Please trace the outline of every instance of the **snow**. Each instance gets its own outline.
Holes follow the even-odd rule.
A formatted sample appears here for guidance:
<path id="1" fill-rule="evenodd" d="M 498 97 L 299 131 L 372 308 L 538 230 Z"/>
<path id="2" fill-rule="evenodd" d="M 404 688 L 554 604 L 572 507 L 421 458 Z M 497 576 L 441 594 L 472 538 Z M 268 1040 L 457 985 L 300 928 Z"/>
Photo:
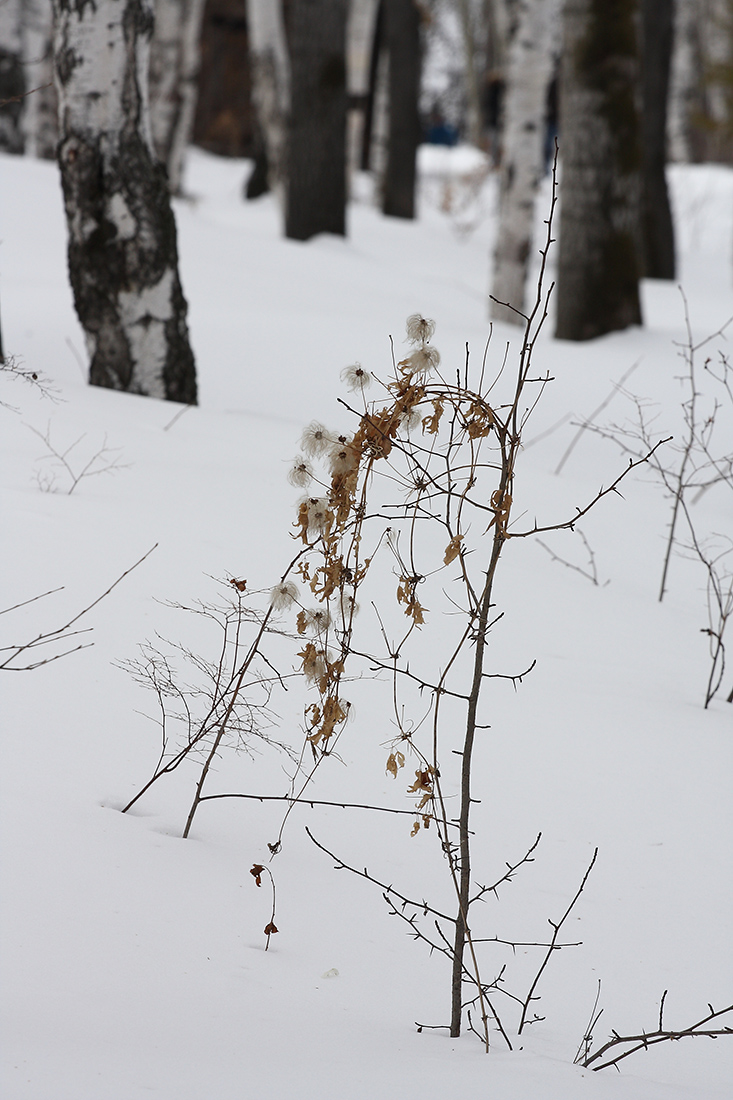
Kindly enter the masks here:
<path id="1" fill-rule="evenodd" d="M 516 691 L 500 680 L 491 689 L 491 728 L 477 758 L 476 878 L 491 882 L 543 832 L 536 860 L 487 907 L 487 935 L 534 939 L 565 910 L 598 844 L 599 858 L 570 922 L 569 938 L 584 943 L 555 956 L 539 988 L 543 1016 L 509 1053 L 497 1039 L 487 1057 L 475 1037 L 414 1027 L 447 1022 L 448 969 L 390 917 L 377 888 L 333 866 L 308 840 L 303 825 L 341 858 L 410 893 L 445 898 L 444 867 L 430 832 L 409 838 L 410 819 L 323 807 L 292 812 L 282 852 L 270 863 L 267 847 L 280 825 L 281 805 L 232 799 L 202 805 L 189 840 L 180 839 L 196 775 L 193 767 L 158 782 L 127 816 L 118 812 L 150 775 L 158 751 L 152 701 L 118 666 L 158 634 L 214 657 L 216 636 L 166 603 L 216 599 L 218 578 L 246 577 L 249 589 L 270 589 L 294 551 L 290 535 L 296 497 L 285 476 L 306 422 L 349 427 L 339 372 L 355 360 L 384 378 L 391 362 L 390 334 L 401 354 L 405 318 L 417 310 L 434 319 L 444 371 L 481 357 L 488 333 L 486 294 L 494 229 L 495 181 L 461 149 L 424 154 L 421 218 L 413 224 L 384 219 L 366 200 L 368 182 L 357 180 L 347 240 L 284 241 L 274 200 L 241 201 L 247 165 L 190 151 L 184 202 L 176 203 L 182 273 L 202 402 L 171 423 L 180 406 L 86 386 L 83 343 L 67 284 L 62 202 L 56 166 L 4 155 L 0 161 L 0 295 L 5 351 L 54 382 L 57 404 L 0 375 L 1 409 L 3 608 L 63 585 L 63 591 L 0 617 L 2 646 L 56 627 L 87 605 L 157 542 L 157 549 L 87 615 L 93 646 L 31 672 L 3 673 L 2 1096 L 7 1100 L 230 1100 L 243 1096 L 311 1099 L 490 1096 L 496 1100 L 716 1100 L 730 1094 L 733 1046 L 726 1038 L 668 1043 L 597 1074 L 572 1065 L 601 979 L 599 1042 L 610 1032 L 655 1028 L 660 995 L 669 988 L 665 1020 L 678 1028 L 730 1002 L 731 976 L 731 671 L 707 712 L 702 705 L 708 668 L 704 576 L 697 564 L 676 555 L 664 604 L 656 602 L 670 505 L 649 471 L 639 471 L 582 523 L 601 578 L 597 587 L 528 540 L 511 544 L 500 568 L 497 598 L 504 615 L 495 643 L 497 672 L 538 666 Z M 575 346 L 541 336 L 535 362 L 554 377 L 530 423 L 516 490 L 528 523 L 571 515 L 619 472 L 626 460 L 614 444 L 586 431 L 558 477 L 553 473 L 583 418 L 595 410 L 636 362 L 626 388 L 656 404 L 658 434 L 679 433 L 684 310 L 677 286 L 650 282 L 643 285 L 645 327 Z M 733 171 L 721 167 L 677 165 L 671 171 L 683 287 L 696 339 L 714 333 L 732 313 Z M 310 793 L 315 798 L 412 806 L 403 781 L 384 776 L 385 742 L 391 735 L 389 685 L 369 679 L 353 683 L 354 717 Z M 211 789 L 283 794 L 286 760 L 266 751 L 252 759 L 223 753 Z M 30 427 L 46 434 L 77 470 L 106 447 L 117 469 L 81 480 L 75 488 Z M 732 532 L 730 489 L 719 485 L 694 507 L 701 531 Z M 292 682 L 287 697 L 274 699 L 283 738 L 296 745 L 304 693 Z M 248 874 L 253 863 L 268 864 L 277 880 L 277 934 L 263 951 L 271 895 Z M 555 554 L 585 566 L 583 545 L 569 533 L 545 539 Z M 527 988 L 535 955 L 506 956 L 513 988 Z M 634 411 L 617 393 L 598 420 L 623 423 Z M 517 331 L 497 325 L 490 354 L 517 347 Z M 730 451 L 730 410 L 720 410 L 719 447 Z M 547 209 L 547 182 L 536 206 L 538 230 Z M 427 623 L 423 648 L 441 643 Z"/>

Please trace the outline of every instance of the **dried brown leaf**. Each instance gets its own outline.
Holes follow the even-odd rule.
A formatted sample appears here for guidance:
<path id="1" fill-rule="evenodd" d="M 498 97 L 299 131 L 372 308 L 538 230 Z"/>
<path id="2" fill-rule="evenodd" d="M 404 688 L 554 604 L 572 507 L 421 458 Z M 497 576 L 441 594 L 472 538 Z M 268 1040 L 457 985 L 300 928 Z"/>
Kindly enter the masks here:
<path id="1" fill-rule="evenodd" d="M 460 554 L 462 541 L 464 536 L 458 533 L 457 535 L 453 536 L 446 549 L 444 557 L 444 564 L 448 565 Z"/>

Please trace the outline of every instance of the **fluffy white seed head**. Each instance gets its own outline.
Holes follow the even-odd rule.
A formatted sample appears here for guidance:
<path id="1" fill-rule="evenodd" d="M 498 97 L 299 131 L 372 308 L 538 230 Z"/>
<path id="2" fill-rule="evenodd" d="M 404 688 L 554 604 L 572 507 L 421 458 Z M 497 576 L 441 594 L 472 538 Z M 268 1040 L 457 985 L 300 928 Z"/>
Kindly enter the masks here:
<path id="1" fill-rule="evenodd" d="M 319 422 L 313 421 L 304 430 L 301 440 L 301 446 L 302 450 L 307 457 L 316 457 L 322 454 L 334 441 L 333 435 Z"/>
<path id="2" fill-rule="evenodd" d="M 320 634 L 326 631 L 330 624 L 330 616 L 327 607 L 319 607 L 321 608 L 310 609 L 305 612 L 305 620 L 307 629 L 316 634 Z"/>
<path id="3" fill-rule="evenodd" d="M 294 459 L 288 474 L 288 480 L 291 485 L 297 488 L 306 488 L 312 479 L 313 473 L 310 462 L 303 455 L 297 455 Z"/>
<path id="4" fill-rule="evenodd" d="M 297 599 L 297 589 L 294 583 L 289 581 L 284 581 L 273 587 L 270 593 L 270 603 L 273 609 L 277 611 L 288 609 Z"/>
<path id="5" fill-rule="evenodd" d="M 358 466 L 358 456 L 348 442 L 339 442 L 332 447 L 329 453 L 329 465 L 332 476 L 345 476 L 352 472 Z"/>
<path id="6" fill-rule="evenodd" d="M 408 317 L 406 323 L 407 337 L 408 341 L 414 344 L 422 344 L 426 343 L 430 340 L 434 333 L 436 325 L 434 320 L 426 319 L 420 314 L 416 313 Z"/>
<path id="7" fill-rule="evenodd" d="M 339 609 L 343 620 L 347 622 L 350 618 L 358 613 L 359 607 L 353 596 L 341 591 L 338 598 L 339 602 Z"/>
<path id="8" fill-rule="evenodd" d="M 357 362 L 344 368 L 341 372 L 340 376 L 350 392 L 359 391 L 368 387 L 371 382 L 371 377 L 368 371 L 363 368 L 361 364 Z"/>
<path id="9" fill-rule="evenodd" d="M 328 534 L 334 516 L 329 509 L 327 498 L 322 497 L 317 498 L 313 497 L 305 499 L 307 519 L 307 530 L 312 539 L 318 535 Z"/>
<path id="10" fill-rule="evenodd" d="M 414 374 L 412 373 L 428 374 L 439 365 L 441 358 L 440 354 L 436 348 L 431 346 L 421 346 L 414 351 L 408 358 L 402 361 L 400 365 L 405 373 Z"/>
<path id="11" fill-rule="evenodd" d="M 400 422 L 400 428 L 409 434 L 421 428 L 424 410 L 421 406 L 413 406 L 405 413 Z"/>

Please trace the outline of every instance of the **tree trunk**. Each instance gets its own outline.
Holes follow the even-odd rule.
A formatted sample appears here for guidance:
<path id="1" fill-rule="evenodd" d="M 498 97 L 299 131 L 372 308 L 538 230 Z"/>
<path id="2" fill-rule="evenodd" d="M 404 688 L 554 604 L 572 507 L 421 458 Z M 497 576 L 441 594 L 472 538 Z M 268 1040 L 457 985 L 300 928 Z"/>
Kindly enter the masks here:
<path id="1" fill-rule="evenodd" d="M 91 384 L 187 403 L 196 402 L 195 368 L 186 325 L 187 308 L 178 276 L 176 231 L 164 167 L 155 159 L 150 131 L 147 98 L 148 49 L 154 21 L 149 0 L 55 0 L 56 28 L 55 55 L 60 114 L 59 159 L 69 235 L 69 269 L 77 313 L 85 333 L 90 359 Z"/>
<path id="2" fill-rule="evenodd" d="M 466 136 L 469 143 L 478 148 L 482 145 L 482 118 L 477 59 L 479 55 L 477 33 L 481 25 L 481 14 L 469 0 L 457 0 L 457 12 L 461 27 L 464 55 L 464 69 L 463 73 L 466 102 Z"/>
<path id="3" fill-rule="evenodd" d="M 287 27 L 291 78 L 291 105 L 288 130 L 285 236 L 292 239 L 307 240 L 322 231 L 345 236 L 346 180 L 346 117 L 347 103 L 345 57 L 347 0 L 291 0 Z"/>
<path id="4" fill-rule="evenodd" d="M 494 269 L 490 315 L 492 319 L 517 324 L 523 323 L 526 283 L 532 247 L 535 197 L 543 166 L 547 92 L 551 79 L 559 37 L 558 28 L 559 6 L 556 0 L 518 0 L 512 37 L 508 49 L 500 188 L 499 225 L 494 257 Z"/>
<path id="5" fill-rule="evenodd" d="M 668 131 L 667 136 L 670 158 L 673 162 L 688 163 L 692 160 L 692 116 L 697 87 L 700 81 L 698 38 L 695 25 L 700 16 L 699 0 L 674 0 L 674 22 L 668 110 Z"/>
<path id="6" fill-rule="evenodd" d="M 383 185 L 382 211 L 385 215 L 411 219 L 415 217 L 415 196 L 417 151 L 421 137 L 419 105 L 421 62 L 420 37 L 420 12 L 414 0 L 385 0 L 385 39 L 389 57 L 389 123 L 386 164 Z"/>
<path id="7" fill-rule="evenodd" d="M 22 128 L 25 140 L 25 154 L 44 159 L 55 159 L 58 142 L 58 107 L 56 93 L 53 83 L 53 12 L 51 0 L 22 0 L 22 44 L 23 62 L 26 84 L 32 93 L 23 100 Z"/>
<path id="8" fill-rule="evenodd" d="M 154 146 L 158 157 L 167 169 L 171 193 L 176 194 L 180 191 L 185 151 L 191 139 L 196 105 L 199 58 L 199 43 L 205 0 L 154 0 L 155 25 L 150 51 L 149 90 L 151 123 Z"/>
<path id="9" fill-rule="evenodd" d="M 639 215 L 642 159 L 640 134 L 638 33 L 638 6 L 635 0 L 566 0 L 560 101 L 562 170 L 557 301 L 557 338 L 583 341 L 642 322 L 639 294 L 640 244 Z"/>
<path id="10" fill-rule="evenodd" d="M 347 122 L 347 179 L 362 166 L 367 123 L 371 124 L 371 113 L 370 109 L 372 62 L 378 26 L 379 0 L 350 0 L 347 23 L 347 87 L 349 108 Z"/>
<path id="11" fill-rule="evenodd" d="M 247 12 L 252 95 L 265 155 L 260 162 L 266 164 L 268 185 L 282 200 L 284 195 L 287 124 L 290 96 L 290 77 L 282 9 L 279 0 L 247 0 Z"/>
<path id="12" fill-rule="evenodd" d="M 246 0 L 206 0 L 200 45 L 201 59 L 193 138 L 195 144 L 219 156 L 248 157 L 253 155 L 253 133 L 254 113 L 251 90 Z"/>
<path id="13" fill-rule="evenodd" d="M 674 230 L 666 177 L 667 143 L 667 107 L 673 35 L 673 16 L 674 0 L 642 0 L 642 41 L 643 45 L 642 90 L 643 95 L 642 134 L 643 164 L 641 221 L 643 252 L 643 274 L 649 278 L 673 280 L 675 276 Z"/>
<path id="14" fill-rule="evenodd" d="M 21 10 L 20 0 L 1 0 L 0 5 L 0 102 L 6 101 L 0 108 L 0 151 L 15 154 L 22 154 L 24 150 L 24 140 L 21 122 L 23 103 L 22 97 L 27 90 L 22 61 Z"/>

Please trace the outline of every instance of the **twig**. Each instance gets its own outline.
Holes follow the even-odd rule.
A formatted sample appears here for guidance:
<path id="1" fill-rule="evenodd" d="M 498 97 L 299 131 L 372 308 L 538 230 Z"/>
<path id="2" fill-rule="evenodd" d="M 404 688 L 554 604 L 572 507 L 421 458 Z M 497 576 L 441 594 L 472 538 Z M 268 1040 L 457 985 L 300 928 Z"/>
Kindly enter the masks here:
<path id="1" fill-rule="evenodd" d="M 601 992 L 601 981 L 599 978 L 595 999 L 584 1034 L 573 1061 L 574 1066 L 578 1064 L 587 1057 L 590 1051 L 593 1039 L 593 1031 L 604 1009 L 597 1010 Z"/>
<path id="2" fill-rule="evenodd" d="M 420 811 L 402 809 L 364 804 L 356 804 L 343 802 L 294 797 L 288 795 L 278 796 L 241 793 L 222 793 L 210 795 L 202 795 L 199 801 L 203 801 L 228 798 L 238 798 L 254 800 L 259 802 L 270 801 L 282 801 L 297 805 L 318 806 L 326 806 L 347 809 L 358 809 L 410 816 L 414 818 L 418 813 L 420 817 L 427 816 Z"/>
<path id="3" fill-rule="evenodd" d="M 315 845 L 336 862 L 336 869 L 345 869 L 379 886 L 385 895 L 393 895 L 406 905 L 422 910 L 424 915 L 431 913 L 435 916 L 452 924 L 456 923 L 455 918 L 441 912 L 429 905 L 424 901 L 415 901 L 405 896 L 391 886 L 377 879 L 368 872 L 367 868 L 361 871 L 347 864 L 318 841 L 317 841 L 306 825 L 305 831 Z"/>
<path id="4" fill-rule="evenodd" d="M 557 940 L 560 930 L 579 898 L 583 890 L 597 858 L 598 848 L 594 850 L 593 856 L 576 893 L 559 922 L 555 923 L 549 919 L 548 922 L 553 929 L 553 933 L 548 950 L 526 996 L 517 1033 L 521 1034 L 527 1020 L 527 1012 L 532 1001 L 537 999 L 534 995 L 535 990 L 544 971 L 554 951 L 560 949 Z"/>
<path id="5" fill-rule="evenodd" d="M 157 542 L 135 563 L 127 569 L 96 599 L 62 626 L 54 630 L 41 633 L 33 639 L 23 644 L 2 647 L 2 652 L 11 651 L 10 655 L 0 664 L 0 670 L 15 671 L 29 671 L 59 659 L 86 646 L 80 645 L 71 650 L 22 666 L 12 665 L 21 654 L 53 642 L 62 642 L 81 633 L 85 633 L 93 628 L 87 628 L 83 631 L 71 631 L 72 627 L 112 592 L 122 580 L 147 559 L 147 557 L 158 547 Z M 19 607 L 31 602 L 39 596 L 15 606 Z"/>
<path id="6" fill-rule="evenodd" d="M 665 1030 L 663 1024 L 663 1012 L 667 991 L 665 990 L 660 1003 L 659 1026 L 654 1031 L 624 1036 L 613 1030 L 611 1039 L 595 1052 L 587 1056 L 582 1062 L 583 1068 L 591 1068 L 596 1071 L 618 1064 L 622 1060 L 641 1049 L 645 1049 L 666 1041 L 676 1041 L 686 1037 L 708 1037 L 713 1039 L 725 1035 L 733 1035 L 733 1027 L 729 1026 L 723 1028 L 701 1030 L 705 1024 L 726 1014 L 733 1011 L 733 1003 L 722 1010 L 714 1010 L 712 1005 L 708 1005 L 710 1012 L 699 1021 L 679 1031 Z M 603 1057 L 608 1051 L 629 1044 L 628 1049 L 624 1050 L 597 1065 L 593 1064 Z"/>
<path id="7" fill-rule="evenodd" d="M 576 528 L 575 531 L 580 537 L 585 547 L 589 557 L 589 570 L 568 561 L 558 555 L 540 539 L 537 540 L 538 544 L 550 555 L 551 559 L 578 573 L 587 579 L 589 579 L 594 586 L 598 586 L 599 582 L 594 553 L 586 537 L 583 532 Z"/>
<path id="8" fill-rule="evenodd" d="M 595 419 L 610 403 L 627 380 L 640 364 L 641 360 L 637 360 L 624 374 L 618 382 L 614 383 L 612 389 L 607 396 L 595 410 L 581 423 L 579 428 L 554 471 L 554 475 L 559 475 L 572 452 L 586 430 L 591 427 Z"/>

